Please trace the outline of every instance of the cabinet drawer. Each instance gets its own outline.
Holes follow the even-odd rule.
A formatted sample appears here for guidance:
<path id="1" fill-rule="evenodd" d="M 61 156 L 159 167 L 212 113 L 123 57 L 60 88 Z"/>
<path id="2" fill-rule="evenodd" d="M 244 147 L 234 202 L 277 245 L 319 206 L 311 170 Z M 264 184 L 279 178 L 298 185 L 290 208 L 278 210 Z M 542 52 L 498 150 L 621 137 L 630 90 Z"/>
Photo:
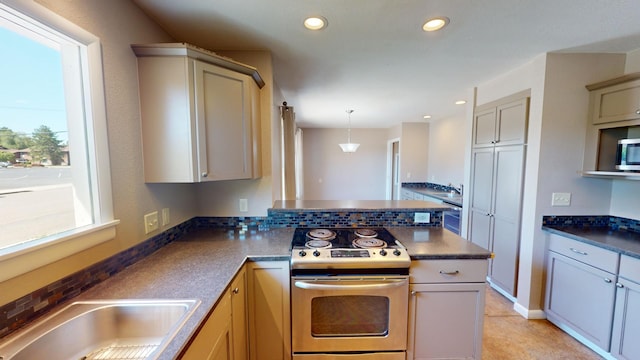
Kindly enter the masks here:
<path id="1" fill-rule="evenodd" d="M 551 234 L 550 239 L 549 250 L 550 250 L 576 260 L 582 262 L 611 273 L 617 273 L 618 268 L 619 254 L 615 252 L 601 248 L 565 237 L 553 234 Z"/>
<path id="2" fill-rule="evenodd" d="M 619 276 L 635 282 L 640 284 L 640 259 L 631 257 L 626 255 L 622 255 L 620 261 L 620 265 Z"/>
<path id="3" fill-rule="evenodd" d="M 481 282 L 485 282 L 488 269 L 488 260 L 475 259 L 469 260 L 416 260 L 412 261 L 410 271 L 410 283 L 458 283 Z"/>

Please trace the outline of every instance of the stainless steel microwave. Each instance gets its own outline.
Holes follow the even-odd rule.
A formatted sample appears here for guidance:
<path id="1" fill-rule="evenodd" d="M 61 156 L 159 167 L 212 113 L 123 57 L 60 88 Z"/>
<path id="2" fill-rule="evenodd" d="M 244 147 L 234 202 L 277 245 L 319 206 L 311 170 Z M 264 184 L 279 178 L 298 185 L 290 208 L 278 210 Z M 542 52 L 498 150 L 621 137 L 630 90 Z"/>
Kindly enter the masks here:
<path id="1" fill-rule="evenodd" d="M 620 170 L 629 171 L 640 171 L 640 139 L 623 139 L 618 141 L 616 156 L 616 169 Z"/>

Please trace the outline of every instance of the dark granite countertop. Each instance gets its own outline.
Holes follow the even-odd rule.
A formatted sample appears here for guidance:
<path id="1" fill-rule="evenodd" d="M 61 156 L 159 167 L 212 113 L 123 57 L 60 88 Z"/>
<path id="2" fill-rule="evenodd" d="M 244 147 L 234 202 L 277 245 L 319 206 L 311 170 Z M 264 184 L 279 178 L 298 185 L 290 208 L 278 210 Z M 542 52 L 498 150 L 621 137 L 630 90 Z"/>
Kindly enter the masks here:
<path id="1" fill-rule="evenodd" d="M 423 187 L 402 187 L 407 190 L 434 198 L 443 201 L 448 204 L 460 207 L 462 207 L 463 200 L 463 196 L 459 194 L 444 191 L 440 191 L 429 188 Z"/>
<path id="2" fill-rule="evenodd" d="M 594 227 L 572 226 L 543 226 L 542 229 L 555 234 L 571 238 L 575 240 L 610 250 L 636 258 L 640 258 L 640 233 L 622 230 L 613 230 L 608 227 Z"/>
<path id="3" fill-rule="evenodd" d="M 252 230 L 242 233 L 237 230 L 214 229 L 196 230 L 169 244 L 87 291 L 70 301 L 109 299 L 197 299 L 202 302 L 158 358 L 164 360 L 177 358 L 181 351 L 216 304 L 239 269 L 248 261 L 288 261 L 290 257 L 289 249 L 294 230 L 292 227 L 267 230 Z M 442 228 L 427 228 L 387 227 L 389 231 L 405 245 L 413 260 L 446 259 L 487 259 L 490 255 L 489 251 L 473 244 Z M 55 311 L 67 305 L 63 303 L 51 311 Z M 20 331 L 8 337 L 18 335 Z"/>

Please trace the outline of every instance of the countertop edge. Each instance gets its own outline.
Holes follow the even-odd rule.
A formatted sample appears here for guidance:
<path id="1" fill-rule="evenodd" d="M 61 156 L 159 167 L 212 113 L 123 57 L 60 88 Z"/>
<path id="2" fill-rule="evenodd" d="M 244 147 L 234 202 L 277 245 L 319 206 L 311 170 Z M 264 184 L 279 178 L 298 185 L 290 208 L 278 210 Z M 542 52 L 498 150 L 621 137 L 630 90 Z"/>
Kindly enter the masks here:
<path id="1" fill-rule="evenodd" d="M 558 235 L 570 238 L 574 240 L 598 247 L 604 249 L 609 250 L 621 254 L 640 259 L 640 253 L 639 253 L 615 246 L 597 241 L 584 236 L 582 236 L 569 232 L 561 230 L 561 227 L 542 226 L 542 230 Z"/>

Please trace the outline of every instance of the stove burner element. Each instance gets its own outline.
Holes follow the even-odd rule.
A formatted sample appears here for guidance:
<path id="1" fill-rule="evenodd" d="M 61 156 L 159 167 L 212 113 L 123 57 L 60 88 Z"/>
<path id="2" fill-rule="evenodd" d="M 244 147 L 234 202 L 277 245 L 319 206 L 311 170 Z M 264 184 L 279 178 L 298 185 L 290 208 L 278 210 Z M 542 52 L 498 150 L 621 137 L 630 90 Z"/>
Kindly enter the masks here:
<path id="1" fill-rule="evenodd" d="M 336 233 L 333 231 L 326 229 L 313 229 L 308 232 L 306 236 L 310 239 L 315 240 L 324 240 L 326 241 L 334 239 L 336 237 Z"/>
<path id="2" fill-rule="evenodd" d="M 328 241 L 324 240 L 310 240 L 305 243 L 306 248 L 316 249 L 331 248 L 332 244 Z"/>
<path id="3" fill-rule="evenodd" d="M 364 228 L 360 228 L 362 229 L 357 229 L 353 232 L 358 236 L 364 238 L 376 238 L 378 234 L 377 233 L 375 230 Z"/>
<path id="4" fill-rule="evenodd" d="M 382 248 L 386 247 L 387 243 L 382 240 L 375 238 L 360 238 L 353 240 L 353 243 L 354 247 L 361 248 Z"/>

